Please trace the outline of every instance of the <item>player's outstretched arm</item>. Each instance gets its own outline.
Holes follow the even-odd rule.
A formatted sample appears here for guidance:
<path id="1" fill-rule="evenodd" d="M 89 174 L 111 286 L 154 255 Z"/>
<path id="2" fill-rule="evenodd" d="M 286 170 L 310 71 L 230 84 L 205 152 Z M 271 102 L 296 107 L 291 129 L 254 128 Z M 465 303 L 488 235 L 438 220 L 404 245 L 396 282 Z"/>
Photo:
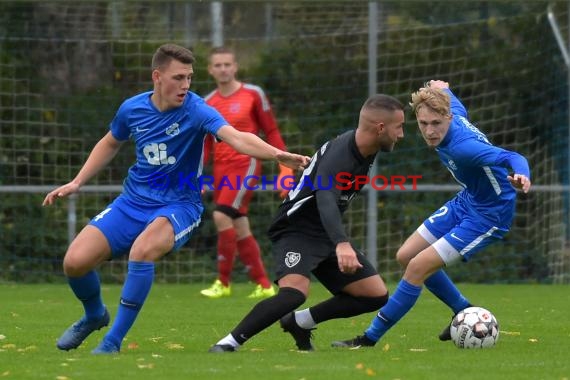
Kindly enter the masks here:
<path id="1" fill-rule="evenodd" d="M 464 116 L 462 117 L 468 118 L 468 112 L 465 106 L 450 89 L 450 86 L 448 82 L 441 80 L 431 80 L 426 82 L 425 86 L 434 89 L 443 90 L 449 94 L 450 98 L 450 110 L 453 115 Z"/>
<path id="2" fill-rule="evenodd" d="M 531 184 L 530 176 L 531 178 L 530 168 L 527 159 L 519 153 L 502 149 L 501 152 L 497 155 L 495 164 L 505 167 L 514 173 L 513 175 L 508 175 L 507 179 L 514 188 L 522 190 L 525 194 L 530 190 Z"/>
<path id="3" fill-rule="evenodd" d="M 438 89 L 448 89 L 449 87 L 449 83 L 441 80 L 430 80 L 425 84 L 431 88 Z"/>
<path id="4" fill-rule="evenodd" d="M 310 159 L 309 157 L 296 154 L 295 153 L 285 152 L 270 145 L 254 134 L 246 132 L 242 132 L 237 130 L 231 126 L 227 125 L 219 129 L 217 134 L 220 139 L 228 144 L 237 151 L 243 154 L 249 155 L 256 158 L 267 160 L 276 159 L 282 164 L 292 169 L 303 169 L 308 163 Z"/>
<path id="5" fill-rule="evenodd" d="M 68 183 L 57 188 L 46 195 L 42 204 L 44 206 L 53 204 L 57 198 L 65 197 L 71 194 L 78 192 L 81 186 L 94 176 L 112 160 L 120 148 L 122 143 L 114 138 L 109 131 L 94 147 L 85 163 L 75 178 Z"/>
<path id="6" fill-rule="evenodd" d="M 530 180 L 526 175 L 516 173 L 511 176 L 507 176 L 507 178 L 513 187 L 520 189 L 525 193 L 527 193 L 530 189 L 531 185 L 531 181 Z"/>
<path id="7" fill-rule="evenodd" d="M 277 183 L 277 188 L 280 192 L 279 195 L 281 199 L 285 198 L 290 190 L 295 177 L 295 173 L 292 169 L 281 164 L 279 164 L 279 173 L 276 181 Z"/>

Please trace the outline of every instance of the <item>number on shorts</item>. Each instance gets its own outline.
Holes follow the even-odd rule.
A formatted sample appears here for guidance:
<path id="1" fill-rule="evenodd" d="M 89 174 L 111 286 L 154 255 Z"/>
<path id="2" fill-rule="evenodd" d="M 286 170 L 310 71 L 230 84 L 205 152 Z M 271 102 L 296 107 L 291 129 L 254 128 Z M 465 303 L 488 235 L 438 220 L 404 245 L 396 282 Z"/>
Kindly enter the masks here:
<path id="1" fill-rule="evenodd" d="M 438 211 L 431 215 L 428 219 L 431 222 L 429 223 L 434 223 L 435 219 L 435 218 L 443 216 L 448 212 L 448 208 L 446 206 L 442 206 Z"/>

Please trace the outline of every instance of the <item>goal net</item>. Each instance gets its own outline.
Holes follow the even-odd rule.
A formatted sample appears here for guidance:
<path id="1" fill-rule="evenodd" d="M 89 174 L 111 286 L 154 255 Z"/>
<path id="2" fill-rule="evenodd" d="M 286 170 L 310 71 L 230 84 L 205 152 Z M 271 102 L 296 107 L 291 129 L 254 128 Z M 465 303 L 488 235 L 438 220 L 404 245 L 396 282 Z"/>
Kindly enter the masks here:
<path id="1" fill-rule="evenodd" d="M 369 92 L 368 79 L 372 52 L 377 81 L 375 90 L 408 102 L 411 93 L 429 79 L 445 79 L 469 110 L 470 119 L 496 144 L 527 156 L 532 169 L 533 192 L 519 197 L 515 222 L 505 240 L 479 254 L 467 268 L 460 264 L 449 268 L 453 278 L 460 281 L 569 283 L 570 277 L 568 164 L 569 158 L 568 72 L 548 20 L 545 5 L 533 2 L 378 2 L 378 16 L 373 19 L 367 2 L 268 2 L 223 2 L 223 41 L 237 51 L 240 64 L 239 78 L 263 87 L 269 96 L 289 150 L 310 155 L 321 143 L 356 125 L 359 109 Z M 203 96 L 215 87 L 206 70 L 206 54 L 212 44 L 212 9 L 209 2 L 122 2 L 69 3 L 49 2 L 0 3 L 0 244 L 0 281 L 62 281 L 61 262 L 70 238 L 117 195 L 123 178 L 134 159 L 133 146 L 128 143 L 111 164 L 78 196 L 47 209 L 40 206 L 46 191 L 71 179 L 77 173 L 96 141 L 105 134 L 118 105 L 127 97 L 152 88 L 149 65 L 156 46 L 169 41 L 192 47 L 197 57 L 192 90 Z M 384 278 L 395 281 L 402 275 L 394 257 L 399 246 L 418 225 L 457 191 L 452 178 L 421 139 L 411 111 L 406 113 L 405 139 L 390 153 L 378 157 L 378 172 L 383 175 L 421 175 L 417 189 L 378 192 L 377 221 L 368 214 L 365 194 L 356 200 L 344 219 L 355 244 L 366 249 L 367 225 L 376 225 L 377 265 Z M 169 255 L 157 265 L 157 280 L 167 282 L 210 282 L 216 275 L 216 232 L 211 218 L 212 204 L 211 193 L 203 197 L 207 208 L 200 230 L 180 252 Z M 280 201 L 276 192 L 264 191 L 256 193 L 249 213 L 252 229 L 260 244 L 270 274 L 272 263 L 266 229 Z M 103 279 L 121 281 L 125 273 L 125 261 L 119 260 L 101 268 Z M 568 8 L 565 2 L 552 3 L 563 37 L 568 35 Z M 234 274 L 235 281 L 248 280 L 238 262 Z M 277 174 L 276 164 L 264 163 L 264 175 Z M 369 36 L 369 22 L 375 23 L 376 36 Z"/>

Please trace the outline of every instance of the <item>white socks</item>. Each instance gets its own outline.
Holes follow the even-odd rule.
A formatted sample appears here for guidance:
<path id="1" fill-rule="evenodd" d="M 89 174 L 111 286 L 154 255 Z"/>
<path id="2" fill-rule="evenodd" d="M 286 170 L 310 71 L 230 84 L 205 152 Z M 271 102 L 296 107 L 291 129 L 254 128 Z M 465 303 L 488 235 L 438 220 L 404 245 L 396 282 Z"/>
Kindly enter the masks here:
<path id="1" fill-rule="evenodd" d="M 316 324 L 313 319 L 309 310 L 310 309 L 305 309 L 303 310 L 297 311 L 294 313 L 295 319 L 298 325 L 303 328 L 306 329 L 310 329 L 315 328 Z"/>
<path id="2" fill-rule="evenodd" d="M 240 345 L 231 334 L 229 334 L 216 343 L 218 345 L 230 345 L 235 348 L 241 347 L 240 346 Z"/>

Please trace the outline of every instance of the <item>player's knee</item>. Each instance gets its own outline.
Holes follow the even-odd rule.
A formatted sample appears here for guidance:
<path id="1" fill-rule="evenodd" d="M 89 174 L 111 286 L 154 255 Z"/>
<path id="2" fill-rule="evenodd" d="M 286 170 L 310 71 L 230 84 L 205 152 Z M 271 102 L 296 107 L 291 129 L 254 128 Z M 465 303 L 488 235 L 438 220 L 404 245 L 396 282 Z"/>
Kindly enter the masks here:
<path id="1" fill-rule="evenodd" d="M 227 205 L 216 205 L 215 207 L 214 214 L 214 218 L 219 217 L 221 213 L 221 217 L 225 217 L 229 218 L 233 220 L 241 217 L 244 216 L 239 210 Z"/>
<path id="2" fill-rule="evenodd" d="M 405 280 L 413 284 L 422 284 L 429 275 L 432 268 L 428 263 L 424 262 L 417 257 L 415 257 L 407 264 L 403 277 Z"/>
<path id="3" fill-rule="evenodd" d="M 281 302 L 286 303 L 292 308 L 290 309 L 295 309 L 300 306 L 305 302 L 307 298 L 303 292 L 295 288 L 291 287 L 284 287 L 280 288 L 277 296 L 280 298 Z"/>
<path id="4" fill-rule="evenodd" d="M 170 251 L 170 249 L 166 247 L 160 246 L 154 246 L 150 244 L 134 244 L 131 248 L 129 255 L 129 260 L 133 261 L 146 262 L 153 262 L 159 259 L 166 253 Z"/>
<path id="5" fill-rule="evenodd" d="M 408 265 L 412 257 L 407 251 L 401 248 L 397 251 L 396 255 L 396 259 L 400 265 L 404 268 Z"/>
<path id="6" fill-rule="evenodd" d="M 66 255 L 63 261 L 63 270 L 64 274 L 68 277 L 80 277 L 84 275 L 92 269 L 88 268 L 83 261 L 78 259 L 74 256 L 70 255 Z"/>

